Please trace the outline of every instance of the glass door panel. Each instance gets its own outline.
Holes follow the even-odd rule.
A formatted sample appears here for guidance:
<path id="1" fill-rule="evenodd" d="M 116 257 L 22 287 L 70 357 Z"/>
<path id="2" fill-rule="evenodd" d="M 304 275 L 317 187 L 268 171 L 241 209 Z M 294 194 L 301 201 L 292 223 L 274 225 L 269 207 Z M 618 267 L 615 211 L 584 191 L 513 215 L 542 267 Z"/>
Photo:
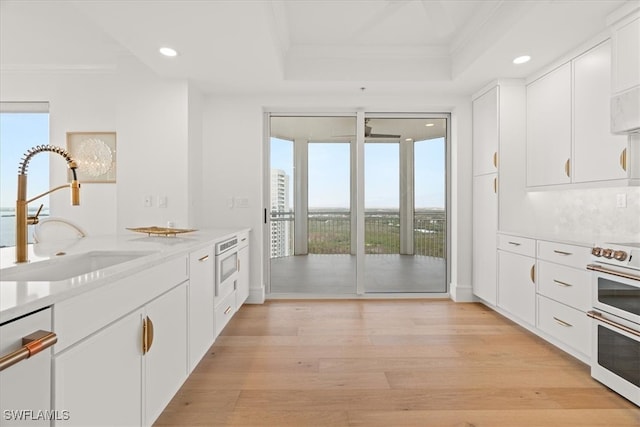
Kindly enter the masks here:
<path id="1" fill-rule="evenodd" d="M 365 221 L 364 290 L 368 293 L 403 293 L 446 292 L 446 219 L 445 209 L 446 119 L 408 118 L 389 118 L 367 117 L 365 121 L 364 164 L 364 203 Z"/>
<path id="2" fill-rule="evenodd" d="M 447 292 L 446 277 L 446 203 L 446 147 L 445 143 L 446 127 L 446 119 L 434 119 L 428 122 L 441 129 L 440 133 L 429 139 L 414 142 L 414 189 L 415 193 L 414 202 L 414 252 L 416 260 L 429 274 L 424 275 L 424 290 L 428 292 Z"/>
<path id="3" fill-rule="evenodd" d="M 288 224 L 288 251 L 275 250 L 273 244 L 279 240 L 272 235 L 272 254 L 270 262 L 270 293 L 281 294 L 335 295 L 354 294 L 356 289 L 356 267 L 353 243 L 355 237 L 352 204 L 352 153 L 356 138 L 356 117 L 271 117 L 271 157 L 272 177 L 275 170 L 287 171 L 290 209 L 270 216 L 272 231 L 278 222 Z M 274 198 L 280 200 L 279 190 L 271 184 L 272 207 Z M 282 141 L 289 141 L 289 148 L 278 151 Z"/>

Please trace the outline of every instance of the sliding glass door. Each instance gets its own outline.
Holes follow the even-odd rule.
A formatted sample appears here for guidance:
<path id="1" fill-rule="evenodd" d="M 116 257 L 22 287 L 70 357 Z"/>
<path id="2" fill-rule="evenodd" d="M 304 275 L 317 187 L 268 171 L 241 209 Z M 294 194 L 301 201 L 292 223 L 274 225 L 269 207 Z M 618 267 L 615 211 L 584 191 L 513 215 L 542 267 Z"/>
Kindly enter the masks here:
<path id="1" fill-rule="evenodd" d="M 270 116 L 269 165 L 271 179 L 269 188 L 270 212 L 267 226 L 270 233 L 269 262 L 269 292 L 273 294 L 340 295 L 395 293 L 447 293 L 446 243 L 447 239 L 446 188 L 447 116 L 384 116 L 358 113 L 352 116 Z"/>

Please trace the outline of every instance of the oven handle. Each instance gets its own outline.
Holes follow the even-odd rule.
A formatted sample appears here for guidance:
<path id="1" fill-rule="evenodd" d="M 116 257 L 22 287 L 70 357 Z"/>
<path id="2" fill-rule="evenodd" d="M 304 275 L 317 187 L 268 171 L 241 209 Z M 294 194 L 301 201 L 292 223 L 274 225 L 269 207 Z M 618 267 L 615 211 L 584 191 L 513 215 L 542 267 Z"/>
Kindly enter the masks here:
<path id="1" fill-rule="evenodd" d="M 613 321 L 606 318 L 600 313 L 596 311 L 592 310 L 585 313 L 590 317 L 596 320 L 614 327 L 624 331 L 630 334 L 635 336 L 640 337 L 640 332 L 619 323 Z"/>
<path id="2" fill-rule="evenodd" d="M 640 281 L 640 276 L 633 275 L 628 273 L 622 272 L 601 267 L 598 265 L 590 264 L 585 267 L 589 270 L 593 271 L 612 275 L 636 281 Z"/>

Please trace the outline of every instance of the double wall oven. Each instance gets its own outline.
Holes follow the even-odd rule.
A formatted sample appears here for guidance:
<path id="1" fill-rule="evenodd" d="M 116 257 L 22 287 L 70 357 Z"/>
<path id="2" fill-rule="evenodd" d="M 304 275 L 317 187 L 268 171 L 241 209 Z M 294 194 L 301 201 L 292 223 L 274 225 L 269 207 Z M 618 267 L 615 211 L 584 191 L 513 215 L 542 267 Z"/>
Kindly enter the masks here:
<path id="1" fill-rule="evenodd" d="M 592 262 L 586 268 L 592 272 L 592 310 L 587 313 L 592 319 L 592 351 L 591 376 L 640 407 L 640 243 L 623 243 L 619 244 L 607 243 L 592 248 Z"/>

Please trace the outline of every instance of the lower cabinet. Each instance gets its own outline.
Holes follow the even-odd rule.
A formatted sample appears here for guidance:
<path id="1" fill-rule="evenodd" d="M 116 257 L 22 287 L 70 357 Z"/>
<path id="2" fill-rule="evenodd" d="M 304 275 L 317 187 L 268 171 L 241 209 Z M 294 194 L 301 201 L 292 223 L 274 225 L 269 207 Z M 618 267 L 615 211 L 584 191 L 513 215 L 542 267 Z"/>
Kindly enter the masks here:
<path id="1" fill-rule="evenodd" d="M 497 306 L 503 314 L 558 347 L 588 364 L 591 356 L 591 322 L 585 313 L 591 308 L 591 275 L 585 267 L 590 261 L 590 246 L 586 246 L 527 238 L 505 233 L 498 233 L 498 291 Z"/>
<path id="2" fill-rule="evenodd" d="M 115 426 L 152 425 L 187 377 L 187 282 L 185 282 L 58 354 L 54 359 L 54 407 L 68 410 L 69 419 L 58 424 L 66 426 L 83 426 L 92 425 Z"/>
<path id="3" fill-rule="evenodd" d="M 153 325 L 150 330 L 148 325 L 148 348 L 143 357 L 145 397 L 145 416 L 143 420 L 143 425 L 150 425 L 155 421 L 186 379 L 188 371 L 187 348 L 187 282 L 150 302 L 145 308 L 145 319 Z"/>
<path id="4" fill-rule="evenodd" d="M 142 352 L 140 346 L 142 334 L 141 325 L 144 311 L 139 309 L 113 323 L 75 346 L 58 355 L 54 360 L 54 407 L 68 411 L 70 419 L 55 424 L 66 426 L 133 426 L 142 424 Z"/>
<path id="5" fill-rule="evenodd" d="M 536 307 L 535 264 L 535 258 L 501 250 L 498 250 L 498 299 L 497 306 L 531 325 L 535 325 Z"/>
<path id="6" fill-rule="evenodd" d="M 247 299 L 249 295 L 249 257 L 248 234 L 239 236 L 239 241 L 240 239 L 238 254 L 238 273 L 236 291 L 236 307 L 239 308 Z"/>

